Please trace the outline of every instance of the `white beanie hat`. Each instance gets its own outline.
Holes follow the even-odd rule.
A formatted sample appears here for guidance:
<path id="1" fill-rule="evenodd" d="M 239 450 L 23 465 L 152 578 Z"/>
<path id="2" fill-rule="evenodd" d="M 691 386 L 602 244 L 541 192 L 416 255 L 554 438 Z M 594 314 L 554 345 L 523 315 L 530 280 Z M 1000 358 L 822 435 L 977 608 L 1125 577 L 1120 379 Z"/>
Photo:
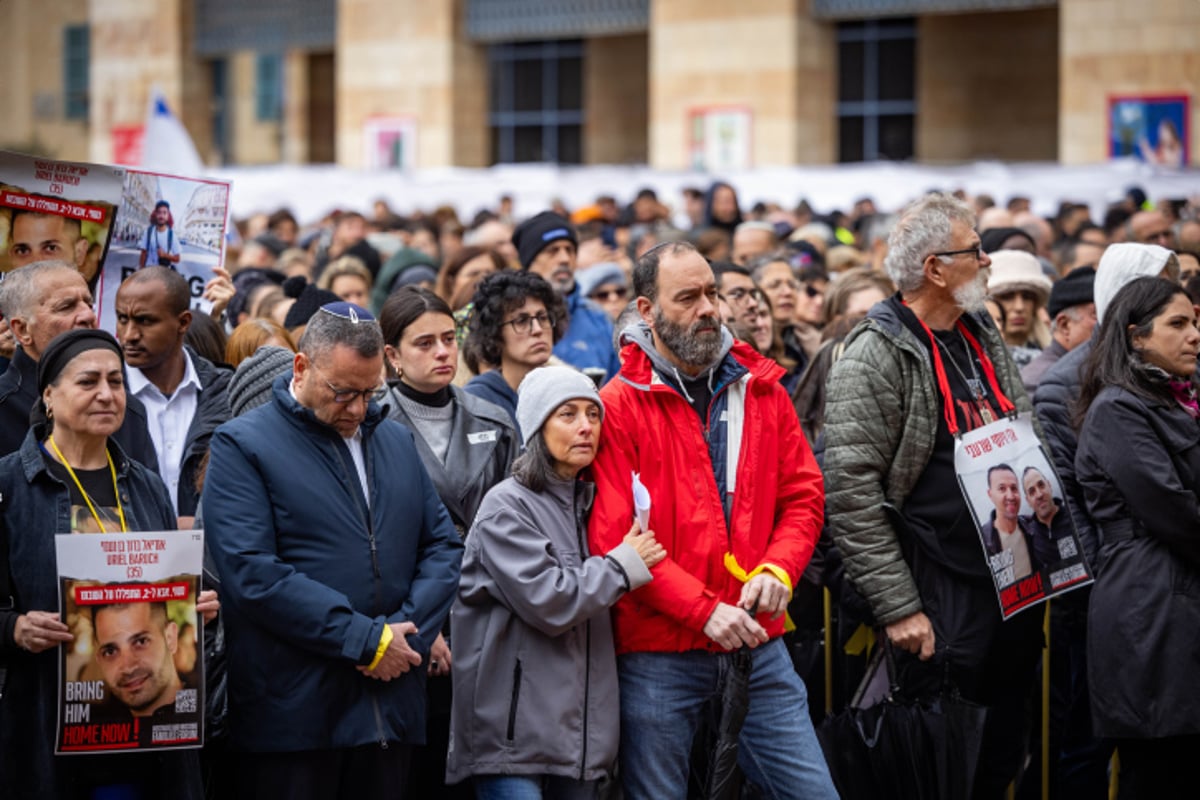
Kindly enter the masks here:
<path id="1" fill-rule="evenodd" d="M 529 441 L 541 428 L 547 418 L 562 404 L 573 399 L 585 399 L 597 403 L 603 420 L 604 407 L 594 382 L 581 372 L 566 366 L 543 366 L 528 373 L 519 386 L 516 416 L 521 432 L 523 444 L 527 445 Z"/>
<path id="2" fill-rule="evenodd" d="M 1094 285 L 1094 299 L 1098 324 L 1102 323 L 1106 309 L 1120 289 L 1137 277 L 1158 276 L 1167 266 L 1174 264 L 1176 276 L 1179 270 L 1177 258 L 1173 252 L 1159 245 L 1132 243 L 1115 243 L 1106 248 L 1097 267 Z"/>

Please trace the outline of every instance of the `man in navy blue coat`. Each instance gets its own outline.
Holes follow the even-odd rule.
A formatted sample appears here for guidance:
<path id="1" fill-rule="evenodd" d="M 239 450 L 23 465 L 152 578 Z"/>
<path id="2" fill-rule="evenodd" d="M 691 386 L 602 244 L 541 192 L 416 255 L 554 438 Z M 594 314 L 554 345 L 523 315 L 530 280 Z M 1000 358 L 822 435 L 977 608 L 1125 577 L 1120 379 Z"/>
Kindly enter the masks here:
<path id="1" fill-rule="evenodd" d="M 424 743 L 426 663 L 457 589 L 463 546 L 421 462 L 409 430 L 385 417 L 377 405 L 384 347 L 378 323 L 362 307 L 332 302 L 314 316 L 301 339 L 292 376 L 281 376 L 273 386 L 273 401 L 220 427 L 214 436 L 202 503 L 209 544 L 222 581 L 222 609 L 227 641 L 231 747 L 240 754 L 239 789 L 248 797 L 325 798 L 403 796 L 411 745 Z"/>

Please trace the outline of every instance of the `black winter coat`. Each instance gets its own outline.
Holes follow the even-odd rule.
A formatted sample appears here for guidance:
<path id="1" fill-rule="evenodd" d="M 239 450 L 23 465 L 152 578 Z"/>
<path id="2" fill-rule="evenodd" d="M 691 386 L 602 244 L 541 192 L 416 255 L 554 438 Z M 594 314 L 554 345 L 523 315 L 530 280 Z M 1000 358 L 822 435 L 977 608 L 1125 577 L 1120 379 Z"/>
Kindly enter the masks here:
<path id="1" fill-rule="evenodd" d="M 1080 436 L 1075 472 L 1100 538 L 1096 581 L 1091 594 L 1088 635 L 1088 677 L 1091 695 L 1094 733 L 1100 737 L 1145 738 L 1200 734 L 1200 527 L 1200 424 L 1172 401 L 1152 402 L 1121 388 L 1106 387 L 1089 408 Z"/>
<path id="2" fill-rule="evenodd" d="M 1064 499 L 1071 514 L 1084 552 L 1090 564 L 1095 565 L 1098 546 L 1096 532 L 1088 515 L 1082 493 L 1076 478 L 1075 463 L 1078 440 L 1074 420 L 1075 405 L 1081 390 L 1083 364 L 1093 347 L 1090 339 L 1066 354 L 1044 374 L 1033 398 L 1033 403 L 1065 495 Z"/>
<path id="3" fill-rule="evenodd" d="M 195 750 L 95 756 L 54 756 L 59 669 L 57 647 L 34 655 L 18 647 L 8 634 L 0 642 L 0 657 L 9 668 L 0 712 L 0 797 L 38 800 L 77 796 L 70 786 L 74 777 L 87 778 L 88 765 L 99 761 L 109 774 L 144 774 L 154 767 L 165 782 L 157 794 L 182 800 L 199 800 L 201 793 L 199 761 Z M 69 490 L 46 469 L 39 443 L 46 432 L 41 427 L 29 432 L 20 449 L 0 460 L 0 545 L 8 548 L 16 613 L 60 608 L 54 535 L 71 531 Z M 176 522 L 167 491 L 158 475 L 127 457 L 110 439 L 109 447 L 117 473 L 118 488 L 131 531 L 173 530 Z"/>

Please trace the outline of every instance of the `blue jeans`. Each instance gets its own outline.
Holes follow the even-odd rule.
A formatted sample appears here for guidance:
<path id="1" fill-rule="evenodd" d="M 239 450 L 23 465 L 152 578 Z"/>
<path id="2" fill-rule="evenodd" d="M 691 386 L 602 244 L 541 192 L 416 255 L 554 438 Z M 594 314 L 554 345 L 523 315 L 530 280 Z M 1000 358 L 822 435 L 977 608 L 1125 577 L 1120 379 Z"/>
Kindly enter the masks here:
<path id="1" fill-rule="evenodd" d="M 599 781 L 581 781 L 559 776 L 525 776 L 491 775 L 489 776 L 475 776 L 474 781 L 477 800 L 595 800 L 598 796 Z"/>
<path id="2" fill-rule="evenodd" d="M 721 692 L 721 677 L 731 664 L 731 655 L 692 651 L 681 653 L 631 653 L 618 657 L 621 722 L 620 758 L 621 776 L 627 800 L 685 800 L 687 795 L 689 762 L 693 741 L 706 704 Z M 738 763 L 747 779 L 758 787 L 765 797 L 780 800 L 817 800 L 838 797 L 808 714 L 806 688 L 793 667 L 784 643 L 778 638 L 752 651 L 749 710 L 739 738 Z"/>

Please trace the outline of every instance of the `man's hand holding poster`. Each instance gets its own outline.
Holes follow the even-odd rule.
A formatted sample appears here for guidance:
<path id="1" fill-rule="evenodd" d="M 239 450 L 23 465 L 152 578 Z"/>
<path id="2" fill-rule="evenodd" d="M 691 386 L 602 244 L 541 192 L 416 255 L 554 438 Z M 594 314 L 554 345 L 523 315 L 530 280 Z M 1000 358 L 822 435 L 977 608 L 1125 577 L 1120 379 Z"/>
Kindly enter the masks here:
<path id="1" fill-rule="evenodd" d="M 56 753 L 78 753 L 200 747 L 203 741 L 204 688 L 201 621 L 195 607 L 200 585 L 204 538 L 199 530 L 55 536 L 63 618 L 75 640 L 60 647 L 60 683 Z"/>

